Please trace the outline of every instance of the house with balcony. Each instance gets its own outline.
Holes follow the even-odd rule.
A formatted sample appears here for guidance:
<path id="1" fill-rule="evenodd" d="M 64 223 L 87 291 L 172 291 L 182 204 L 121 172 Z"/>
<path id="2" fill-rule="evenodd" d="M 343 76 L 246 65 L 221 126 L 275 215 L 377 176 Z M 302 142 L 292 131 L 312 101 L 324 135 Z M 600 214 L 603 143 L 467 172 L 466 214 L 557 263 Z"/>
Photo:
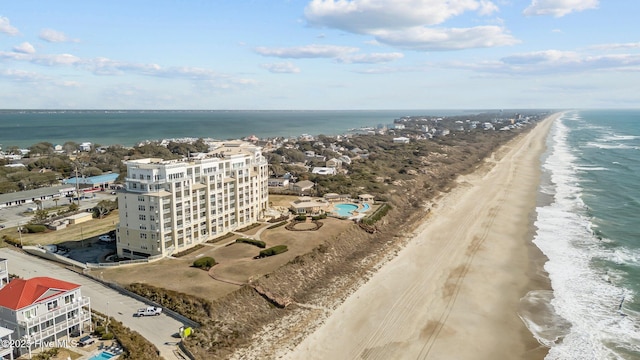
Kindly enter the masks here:
<path id="1" fill-rule="evenodd" d="M 9 280 L 8 263 L 7 259 L 0 258 L 0 289 L 1 289 L 6 285 L 8 284 Z"/>
<path id="2" fill-rule="evenodd" d="M 0 327 L 0 359 L 5 360 L 14 360 L 13 353 L 13 346 L 12 337 L 13 331 L 2 327 Z"/>
<path id="3" fill-rule="evenodd" d="M 14 279 L 0 290 L 0 327 L 8 329 L 13 332 L 12 336 L 14 340 L 25 340 L 25 343 L 31 345 L 13 349 L 17 356 L 28 353 L 44 344 L 58 341 L 74 332 L 81 332 L 91 328 L 91 320 L 90 301 L 88 297 L 82 297 L 80 285 L 48 277 L 36 277 L 29 279 Z"/>

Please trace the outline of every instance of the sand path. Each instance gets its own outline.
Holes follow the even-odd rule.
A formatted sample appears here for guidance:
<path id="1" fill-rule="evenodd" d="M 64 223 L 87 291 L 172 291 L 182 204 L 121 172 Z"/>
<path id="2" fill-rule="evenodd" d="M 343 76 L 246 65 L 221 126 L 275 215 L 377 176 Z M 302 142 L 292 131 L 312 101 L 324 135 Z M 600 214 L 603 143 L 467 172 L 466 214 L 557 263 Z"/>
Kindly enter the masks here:
<path id="1" fill-rule="evenodd" d="M 352 295 L 313 333 L 283 358 L 292 359 L 477 359 L 539 358 L 544 355 L 517 315 L 518 300 L 527 293 L 530 282 L 530 243 L 532 232 L 532 214 L 535 210 L 536 192 L 540 177 L 540 159 L 554 115 L 536 126 L 531 132 L 512 141 L 499 150 L 491 160 L 477 172 L 459 179 L 459 186 L 440 200 L 429 218 L 416 231 L 415 236 L 401 252 Z"/>

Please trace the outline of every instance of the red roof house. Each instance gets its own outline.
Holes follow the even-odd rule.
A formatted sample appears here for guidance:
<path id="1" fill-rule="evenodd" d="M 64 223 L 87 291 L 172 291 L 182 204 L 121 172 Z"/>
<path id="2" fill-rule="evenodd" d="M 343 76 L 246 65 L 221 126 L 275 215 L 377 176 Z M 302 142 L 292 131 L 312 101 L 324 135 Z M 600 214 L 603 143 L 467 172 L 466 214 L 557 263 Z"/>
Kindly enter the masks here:
<path id="1" fill-rule="evenodd" d="M 37 277 L 26 280 L 22 279 L 15 279 L 10 282 L 0 290 L 0 306 L 11 309 L 15 311 L 56 296 L 68 291 L 76 289 L 80 287 L 80 285 L 48 277 Z"/>

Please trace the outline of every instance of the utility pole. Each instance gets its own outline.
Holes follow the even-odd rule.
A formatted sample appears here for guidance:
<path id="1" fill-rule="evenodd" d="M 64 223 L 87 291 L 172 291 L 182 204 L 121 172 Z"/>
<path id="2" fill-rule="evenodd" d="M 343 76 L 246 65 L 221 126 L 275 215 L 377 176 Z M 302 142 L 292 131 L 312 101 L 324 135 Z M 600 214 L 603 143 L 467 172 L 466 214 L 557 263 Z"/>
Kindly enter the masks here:
<path id="1" fill-rule="evenodd" d="M 23 247 L 22 232 L 21 232 L 22 230 L 20 224 L 20 222 L 18 222 L 18 229 L 20 240 L 21 249 Z"/>
<path id="2" fill-rule="evenodd" d="M 80 209 L 80 198 L 79 185 L 78 170 L 78 166 L 76 162 L 75 171 L 75 175 L 76 189 L 77 201 L 78 209 Z"/>

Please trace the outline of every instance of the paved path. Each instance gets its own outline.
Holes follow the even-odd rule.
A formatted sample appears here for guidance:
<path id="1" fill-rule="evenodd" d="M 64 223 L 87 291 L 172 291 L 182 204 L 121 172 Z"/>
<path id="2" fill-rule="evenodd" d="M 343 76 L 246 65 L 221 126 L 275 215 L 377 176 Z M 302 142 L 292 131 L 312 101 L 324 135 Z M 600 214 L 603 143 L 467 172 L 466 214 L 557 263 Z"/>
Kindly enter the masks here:
<path id="1" fill-rule="evenodd" d="M 91 301 L 91 308 L 108 315 L 120 321 L 126 326 L 140 334 L 156 346 L 161 351 L 161 356 L 168 360 L 178 358 L 173 352 L 179 339 L 176 335 L 182 323 L 164 314 L 159 316 L 138 318 L 133 316 L 136 310 L 147 305 L 142 302 L 122 294 L 100 283 L 42 259 L 7 248 L 0 248 L 0 258 L 8 259 L 8 269 L 10 274 L 15 274 L 26 279 L 39 276 L 47 276 L 82 285 L 82 294 L 89 297 Z"/>

